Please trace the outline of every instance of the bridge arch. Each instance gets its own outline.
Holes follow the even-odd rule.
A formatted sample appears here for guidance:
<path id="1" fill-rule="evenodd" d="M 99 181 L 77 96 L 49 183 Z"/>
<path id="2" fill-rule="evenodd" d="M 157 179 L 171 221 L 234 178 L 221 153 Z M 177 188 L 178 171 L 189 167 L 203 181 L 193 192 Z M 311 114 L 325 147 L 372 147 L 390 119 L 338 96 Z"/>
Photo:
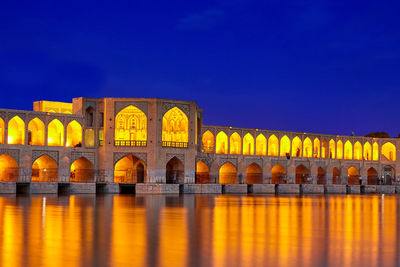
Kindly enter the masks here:
<path id="1" fill-rule="evenodd" d="M 176 157 L 171 158 L 166 165 L 166 183 L 169 184 L 183 184 L 184 182 L 184 166 L 181 160 Z"/>
<path id="2" fill-rule="evenodd" d="M 376 172 L 375 168 L 372 167 L 368 169 L 367 174 L 367 184 L 370 185 L 377 185 L 378 183 L 379 176 L 378 175 L 377 170 Z"/>
<path id="3" fill-rule="evenodd" d="M 267 153 L 267 142 L 266 138 L 263 134 L 259 134 L 256 139 L 256 155 L 265 156 Z"/>
<path id="4" fill-rule="evenodd" d="M 279 154 L 279 142 L 277 137 L 274 134 L 270 136 L 268 140 L 268 156 L 278 156 Z"/>
<path id="5" fill-rule="evenodd" d="M 353 166 L 350 166 L 348 169 L 348 184 L 351 185 L 360 185 L 360 174 L 358 170 L 358 169 Z"/>
<path id="6" fill-rule="evenodd" d="M 93 183 L 95 182 L 94 175 L 94 167 L 92 163 L 86 158 L 85 157 L 81 157 L 77 159 L 71 164 L 70 171 L 70 182 L 83 183 Z"/>
<path id="7" fill-rule="evenodd" d="M 208 130 L 203 134 L 202 139 L 203 153 L 213 153 L 214 151 L 214 136 L 211 132 L 211 131 Z"/>
<path id="8" fill-rule="evenodd" d="M 0 181 L 5 182 L 14 182 L 18 181 L 19 171 L 19 167 L 17 162 L 14 158 L 9 155 L 5 153 L 1 155 L 0 156 Z"/>
<path id="9" fill-rule="evenodd" d="M 263 182 L 263 177 L 262 168 L 256 163 L 252 163 L 247 167 L 246 174 L 246 183 L 249 184 L 262 184 Z"/>
<path id="10" fill-rule="evenodd" d="M 271 183 L 274 184 L 286 184 L 287 182 L 287 172 L 286 168 L 282 165 L 278 163 L 272 168 L 271 173 L 272 177 L 271 178 Z"/>
<path id="11" fill-rule="evenodd" d="M 390 142 L 386 142 L 382 147 L 382 154 L 387 160 L 392 161 L 396 161 L 396 148 L 394 144 Z"/>
<path id="12" fill-rule="evenodd" d="M 198 161 L 196 164 L 196 183 L 201 184 L 205 184 L 210 183 L 210 170 L 208 166 L 203 162 L 202 161 Z"/>
<path id="13" fill-rule="evenodd" d="M 37 118 L 32 119 L 28 124 L 28 143 L 29 145 L 42 146 L 45 144 L 45 126 L 41 119 Z"/>
<path id="14" fill-rule="evenodd" d="M 300 165 L 296 167 L 296 184 L 306 184 L 310 182 L 309 180 L 310 178 L 310 173 L 309 169 L 302 164 L 300 164 Z"/>
<path id="15" fill-rule="evenodd" d="M 227 154 L 228 152 L 228 138 L 226 133 L 222 131 L 221 131 L 217 134 L 216 139 L 216 153 L 219 154 Z"/>
<path id="16" fill-rule="evenodd" d="M 247 133 L 243 138 L 243 154 L 246 155 L 254 155 L 254 140 L 253 136 L 249 133 Z"/>
<path id="17" fill-rule="evenodd" d="M 230 137 L 230 141 L 229 139 L 230 145 L 230 154 L 241 154 L 241 139 L 240 135 L 236 132 L 234 132 Z"/>
<path id="18" fill-rule="evenodd" d="M 302 149 L 302 143 L 301 139 L 297 136 L 292 140 L 292 157 L 301 157 Z"/>
<path id="19" fill-rule="evenodd" d="M 35 160 L 32 165 L 32 182 L 57 182 L 58 180 L 58 165 L 56 161 L 49 156 L 47 155 L 42 155 L 42 156 Z"/>
<path id="20" fill-rule="evenodd" d="M 304 140 L 303 145 L 303 157 L 310 158 L 312 157 L 313 150 L 312 141 L 308 137 Z"/>
<path id="21" fill-rule="evenodd" d="M 18 116 L 14 116 L 8 123 L 8 144 L 23 145 L 25 142 L 25 122 Z"/>
<path id="22" fill-rule="evenodd" d="M 318 167 L 317 172 L 317 184 L 324 184 L 328 183 L 326 181 L 326 175 L 324 169 L 322 167 Z"/>
<path id="23" fill-rule="evenodd" d="M 227 162 L 221 166 L 219 170 L 219 183 L 222 184 L 236 184 L 238 183 L 238 179 L 236 167 L 231 163 L 229 162 Z"/>
<path id="24" fill-rule="evenodd" d="M 285 156 L 290 155 L 290 151 L 291 143 L 289 138 L 285 135 L 281 138 L 280 143 L 280 156 Z"/>
<path id="25" fill-rule="evenodd" d="M 128 154 L 116 162 L 114 168 L 114 183 L 144 183 L 146 180 L 147 172 L 147 168 L 145 163 L 140 159 L 132 154 Z"/>

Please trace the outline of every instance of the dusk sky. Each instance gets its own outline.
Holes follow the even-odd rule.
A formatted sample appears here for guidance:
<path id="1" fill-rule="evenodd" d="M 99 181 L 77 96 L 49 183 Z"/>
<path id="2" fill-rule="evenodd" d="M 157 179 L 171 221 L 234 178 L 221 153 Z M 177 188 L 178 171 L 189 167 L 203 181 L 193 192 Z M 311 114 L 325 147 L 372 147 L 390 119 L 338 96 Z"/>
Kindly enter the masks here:
<path id="1" fill-rule="evenodd" d="M 400 131 L 400 1 L 277 1 L 226 0 L 212 1 L 72 1 L 62 4 L 58 1 L 4 1 L 0 6 L 0 108 L 31 110 L 33 100 L 71 101 L 73 97 L 153 97 L 196 101 L 204 111 L 204 122 L 208 124 L 267 129 L 350 135 L 353 130 L 356 135 L 362 135 L 375 131 L 386 131 L 395 137 Z"/>

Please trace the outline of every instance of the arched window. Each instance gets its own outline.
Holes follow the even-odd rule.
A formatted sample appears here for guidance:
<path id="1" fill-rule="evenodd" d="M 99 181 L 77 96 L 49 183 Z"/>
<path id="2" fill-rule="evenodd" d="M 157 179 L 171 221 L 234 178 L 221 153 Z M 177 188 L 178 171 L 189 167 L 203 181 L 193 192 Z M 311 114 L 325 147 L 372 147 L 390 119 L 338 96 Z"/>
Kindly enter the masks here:
<path id="1" fill-rule="evenodd" d="M 18 116 L 14 116 L 8 123 L 8 144 L 23 145 L 25 140 L 25 124 L 23 120 Z"/>
<path id="2" fill-rule="evenodd" d="M 332 138 L 329 142 L 329 158 L 331 159 L 335 159 L 335 142 Z"/>
<path id="3" fill-rule="evenodd" d="M 246 155 L 254 155 L 254 140 L 253 136 L 249 133 L 248 133 L 244 136 L 243 141 L 243 154 Z"/>
<path id="4" fill-rule="evenodd" d="M 162 136 L 163 146 L 170 147 L 188 147 L 188 141 L 189 123 L 188 119 L 186 115 L 182 110 L 177 107 L 174 107 L 167 111 L 163 117 Z"/>
<path id="5" fill-rule="evenodd" d="M 268 140 L 268 156 L 278 156 L 279 154 L 279 143 L 278 139 L 275 135 L 271 135 Z"/>
<path id="6" fill-rule="evenodd" d="M 0 144 L 4 144 L 4 139 L 5 125 L 4 121 L 1 117 L 0 120 Z"/>
<path id="7" fill-rule="evenodd" d="M 241 154 L 241 138 L 237 132 L 234 132 L 230 137 L 230 154 Z"/>
<path id="8" fill-rule="evenodd" d="M 203 151 L 205 153 L 213 153 L 214 151 L 214 136 L 208 129 L 203 135 L 202 139 Z"/>
<path id="9" fill-rule="evenodd" d="M 303 157 L 307 157 L 308 158 L 312 157 L 312 151 L 313 153 L 312 145 L 312 141 L 308 137 L 304 140 L 303 145 Z"/>
<path id="10" fill-rule="evenodd" d="M 91 107 L 88 107 L 86 110 L 86 126 L 89 127 L 93 127 L 94 125 L 94 114 L 95 110 Z"/>
<path id="11" fill-rule="evenodd" d="M 146 146 L 147 136 L 147 117 L 143 111 L 133 105 L 129 105 L 123 109 L 116 115 L 115 122 L 115 146 Z"/>
<path id="12" fill-rule="evenodd" d="M 354 145 L 354 159 L 357 160 L 362 160 L 362 146 L 360 142 L 358 140 Z"/>
<path id="13" fill-rule="evenodd" d="M 267 149 L 267 144 L 265 136 L 263 134 L 259 134 L 256 139 L 256 155 L 258 155 L 262 156 L 266 155 Z"/>
<path id="14" fill-rule="evenodd" d="M 350 159 L 354 158 L 351 156 L 353 156 L 352 145 L 348 139 L 345 143 L 344 148 L 344 159 L 352 160 Z"/>
<path id="15" fill-rule="evenodd" d="M 33 118 L 28 124 L 28 144 L 31 145 L 37 145 L 42 146 L 44 145 L 45 137 L 45 126 L 43 122 L 38 118 Z"/>
<path id="16" fill-rule="evenodd" d="M 315 138 L 314 141 L 314 148 L 313 157 L 316 158 L 320 158 L 320 140 L 317 138 Z"/>
<path id="17" fill-rule="evenodd" d="M 221 131 L 217 134 L 216 139 L 216 153 L 219 154 L 227 154 L 228 152 L 228 138 L 226 134 L 222 131 Z"/>
<path id="18" fill-rule="evenodd" d="M 286 135 L 282 137 L 280 141 L 280 156 L 285 156 L 290 155 L 290 140 Z"/>
<path id="19" fill-rule="evenodd" d="M 301 139 L 297 136 L 292 140 L 292 157 L 301 157 L 302 147 L 302 143 Z"/>
<path id="20" fill-rule="evenodd" d="M 386 142 L 382 147 L 382 154 L 386 159 L 387 160 L 392 161 L 396 161 L 396 149 L 395 145 L 394 145 L 390 142 Z"/>
<path id="21" fill-rule="evenodd" d="M 337 159 L 343 159 L 343 144 L 341 140 L 340 139 L 337 143 Z"/>
<path id="22" fill-rule="evenodd" d="M 53 119 L 48 125 L 48 146 L 63 146 L 64 140 L 64 128 L 63 124 L 57 119 Z"/>
<path id="23" fill-rule="evenodd" d="M 322 142 L 321 154 L 321 158 L 327 158 L 328 144 L 326 139 L 324 138 Z"/>
<path id="24" fill-rule="evenodd" d="M 67 137 L 66 146 L 68 147 L 72 147 L 81 146 L 82 144 L 82 128 L 80 124 L 76 121 L 74 120 L 70 122 L 67 127 Z"/>
<path id="25" fill-rule="evenodd" d="M 376 141 L 375 143 L 374 141 L 373 148 L 373 160 L 375 161 L 379 160 L 379 146 Z"/>
<path id="26" fill-rule="evenodd" d="M 368 160 L 368 161 L 372 160 L 372 147 L 370 143 L 368 142 L 367 141 L 364 145 L 364 151 L 363 156 L 364 160 Z"/>

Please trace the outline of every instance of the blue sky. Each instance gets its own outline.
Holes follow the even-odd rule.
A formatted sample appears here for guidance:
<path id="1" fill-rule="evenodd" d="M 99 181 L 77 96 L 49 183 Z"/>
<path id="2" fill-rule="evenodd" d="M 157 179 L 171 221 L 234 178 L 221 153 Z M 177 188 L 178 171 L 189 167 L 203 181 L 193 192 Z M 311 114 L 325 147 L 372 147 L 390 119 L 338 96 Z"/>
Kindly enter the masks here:
<path id="1" fill-rule="evenodd" d="M 0 108 L 31 109 L 33 100 L 71 101 L 72 97 L 156 97 L 196 101 L 204 111 L 205 124 L 349 135 L 353 130 L 358 136 L 374 131 L 388 131 L 393 137 L 400 133 L 399 113 L 400 85 L 400 21 L 399 17 L 400 5 L 399 1 L 270 1 L 234 0 L 204 1 L 70 1 L 5 1 L 0 9 Z"/>

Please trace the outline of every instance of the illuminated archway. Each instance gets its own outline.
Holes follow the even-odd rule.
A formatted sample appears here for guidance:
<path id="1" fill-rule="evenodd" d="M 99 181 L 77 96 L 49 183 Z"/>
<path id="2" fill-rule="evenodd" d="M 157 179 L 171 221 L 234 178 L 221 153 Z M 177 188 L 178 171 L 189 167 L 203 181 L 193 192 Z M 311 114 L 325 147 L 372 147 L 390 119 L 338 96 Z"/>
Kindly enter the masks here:
<path id="1" fill-rule="evenodd" d="M 375 143 L 374 141 L 373 148 L 373 160 L 375 161 L 379 160 L 379 146 L 376 141 Z"/>
<path id="2" fill-rule="evenodd" d="M 368 169 L 367 176 L 367 184 L 370 185 L 377 185 L 378 183 L 378 174 L 376 170 L 372 167 Z"/>
<path id="3" fill-rule="evenodd" d="M 115 120 L 115 145 L 126 145 L 128 144 L 136 146 L 142 146 L 141 142 L 145 142 L 147 139 L 147 117 L 145 113 L 141 110 L 133 105 L 129 105 L 123 109 L 116 115 Z M 168 112 L 164 115 L 163 122 L 163 142 L 164 140 L 164 117 L 167 121 L 167 125 L 165 125 L 166 129 L 172 129 L 168 132 L 170 135 L 167 134 L 168 137 L 174 136 L 173 132 L 175 131 L 177 126 L 174 123 L 179 123 L 176 121 L 172 122 L 174 125 L 172 126 L 170 125 L 172 120 L 174 120 L 174 114 L 168 113 Z M 187 117 L 186 119 L 186 127 L 187 125 Z M 172 108 L 169 112 L 172 112 Z M 166 140 L 169 141 L 174 141 L 172 140 Z M 170 124 L 168 124 L 168 120 Z"/>
<path id="4" fill-rule="evenodd" d="M 334 167 L 332 171 L 332 180 L 333 178 L 332 183 L 335 184 L 341 184 L 340 173 L 340 172 L 338 168 Z"/>
<path id="5" fill-rule="evenodd" d="M 53 119 L 48 125 L 48 146 L 63 146 L 64 140 L 64 128 L 63 124 L 57 119 Z"/>
<path id="6" fill-rule="evenodd" d="M 329 158 L 331 159 L 335 159 L 335 142 L 332 138 L 329 142 Z"/>
<path id="7" fill-rule="evenodd" d="M 182 110 L 177 107 L 174 107 L 167 112 L 163 117 L 162 132 L 162 136 L 163 146 L 170 146 L 177 147 L 175 146 L 182 147 L 180 146 L 187 147 L 189 131 L 189 123 L 188 118 Z"/>
<path id="8" fill-rule="evenodd" d="M 254 155 L 254 140 L 253 136 L 249 133 L 248 133 L 244 136 L 243 141 L 243 154 L 246 155 Z"/>
<path id="9" fill-rule="evenodd" d="M 71 164 L 70 173 L 70 182 L 91 183 L 95 182 L 94 181 L 94 167 L 92 163 L 87 159 L 84 157 L 80 157 Z"/>
<path id="10" fill-rule="evenodd" d="M 202 139 L 203 153 L 213 153 L 214 151 L 214 135 L 208 130 L 203 134 Z"/>
<path id="11" fill-rule="evenodd" d="M 357 160 L 362 160 L 362 146 L 360 142 L 358 140 L 354 145 L 354 159 Z"/>
<path id="12" fill-rule="evenodd" d="M 45 126 L 43 122 L 38 118 L 33 118 L 28 124 L 28 144 L 31 145 L 36 145 L 43 146 L 45 142 Z"/>
<path id="13" fill-rule="evenodd" d="M 275 135 L 271 135 L 268 140 L 268 156 L 278 156 L 279 154 L 279 143 L 278 139 Z"/>
<path id="14" fill-rule="evenodd" d="M 86 129 L 85 132 L 85 146 L 88 147 L 93 147 L 95 144 L 95 134 L 93 129 Z"/>
<path id="15" fill-rule="evenodd" d="M 309 180 L 310 178 L 310 171 L 302 164 L 297 167 L 296 168 L 296 184 L 306 184 L 310 182 Z"/>
<path id="16" fill-rule="evenodd" d="M 234 132 L 230 137 L 230 154 L 241 154 L 241 138 L 237 132 Z"/>
<path id="17" fill-rule="evenodd" d="M 226 134 L 222 131 L 221 131 L 217 134 L 216 139 L 216 153 L 219 154 L 227 154 L 228 152 L 228 138 Z"/>
<path id="18" fill-rule="evenodd" d="M 353 153 L 352 149 L 352 145 L 350 141 L 348 139 L 345 143 L 344 148 L 344 159 L 352 160 L 351 159 L 353 158 L 352 151 Z"/>
<path id="19" fill-rule="evenodd" d="M 303 157 L 307 157 L 308 158 L 312 157 L 313 150 L 312 141 L 308 137 L 304 140 L 303 145 Z"/>
<path id="20" fill-rule="evenodd" d="M 328 147 L 328 143 L 326 139 L 324 138 L 322 142 L 321 153 L 321 158 L 327 158 Z"/>
<path id="21" fill-rule="evenodd" d="M 69 147 L 78 147 L 82 145 L 82 127 L 77 121 L 73 120 L 67 126 L 67 135 L 66 146 Z"/>
<path id="22" fill-rule="evenodd" d="M 18 164 L 14 158 L 7 154 L 2 154 L 0 157 L 0 181 L 3 182 L 15 182 L 18 180 L 19 172 Z"/>
<path id="23" fill-rule="evenodd" d="M 370 143 L 368 142 L 367 141 L 364 145 L 364 147 L 363 156 L 364 160 L 368 160 L 368 161 L 372 160 L 372 147 Z"/>
<path id="24" fill-rule="evenodd" d="M 301 157 L 302 147 L 302 143 L 301 139 L 297 136 L 292 140 L 292 157 Z"/>
<path id="25" fill-rule="evenodd" d="M 205 184 L 210 183 L 210 178 L 209 167 L 204 163 L 202 161 L 198 161 L 196 165 L 196 183 L 201 184 Z"/>
<path id="26" fill-rule="evenodd" d="M 348 184 L 351 185 L 359 185 L 360 183 L 360 176 L 359 172 L 355 167 L 351 166 L 348 170 Z"/>
<path id="27" fill-rule="evenodd" d="M 337 143 L 337 159 L 343 159 L 343 144 L 341 140 L 340 139 Z"/>
<path id="28" fill-rule="evenodd" d="M 324 169 L 321 167 L 319 167 L 317 171 L 318 172 L 317 183 L 318 184 L 326 184 L 326 177 Z"/>
<path id="29" fill-rule="evenodd" d="M 25 144 L 25 124 L 23 120 L 18 116 L 14 116 L 8 123 L 8 144 L 21 145 Z"/>
<path id="30" fill-rule="evenodd" d="M 43 155 L 34 161 L 32 165 L 32 182 L 57 182 L 58 180 L 58 165 L 56 161 L 47 155 Z"/>
<path id="31" fill-rule="evenodd" d="M 147 172 L 145 163 L 141 160 L 131 154 L 130 154 L 120 159 L 115 165 L 114 168 L 114 183 L 144 183 L 146 180 L 146 176 Z"/>
<path id="32" fill-rule="evenodd" d="M 280 164 L 277 164 L 272 168 L 271 173 L 272 177 L 271 178 L 271 183 L 274 184 L 286 184 L 287 182 L 287 172 L 285 168 Z"/>
<path id="33" fill-rule="evenodd" d="M 317 138 L 315 138 L 314 141 L 314 148 L 313 157 L 316 158 L 320 158 L 320 140 Z"/>
<path id="34" fill-rule="evenodd" d="M 290 140 L 286 135 L 282 137 L 280 141 L 280 156 L 285 156 L 290 155 Z"/>
<path id="35" fill-rule="evenodd" d="M 219 171 L 219 183 L 222 184 L 238 184 L 237 171 L 234 165 L 229 162 L 226 162 L 226 163 L 222 165 Z"/>
<path id="36" fill-rule="evenodd" d="M 382 154 L 387 160 L 392 161 L 396 161 L 396 149 L 395 145 L 390 142 L 386 142 L 382 147 Z"/>
<path id="37" fill-rule="evenodd" d="M 0 117 L 0 144 L 4 144 L 4 140 L 5 126 L 4 120 Z"/>
<path id="38" fill-rule="evenodd" d="M 166 166 L 166 183 L 169 184 L 183 184 L 184 182 L 184 167 L 183 163 L 176 157 L 174 157 L 170 160 L 169 160 Z"/>
<path id="39" fill-rule="evenodd" d="M 247 167 L 246 174 L 246 183 L 249 184 L 262 184 L 263 182 L 262 171 L 261 167 L 257 164 L 255 163 L 253 163 Z"/>
<path id="40" fill-rule="evenodd" d="M 264 135 L 263 134 L 259 134 L 256 139 L 256 155 L 265 156 L 267 151 L 267 141 Z"/>

